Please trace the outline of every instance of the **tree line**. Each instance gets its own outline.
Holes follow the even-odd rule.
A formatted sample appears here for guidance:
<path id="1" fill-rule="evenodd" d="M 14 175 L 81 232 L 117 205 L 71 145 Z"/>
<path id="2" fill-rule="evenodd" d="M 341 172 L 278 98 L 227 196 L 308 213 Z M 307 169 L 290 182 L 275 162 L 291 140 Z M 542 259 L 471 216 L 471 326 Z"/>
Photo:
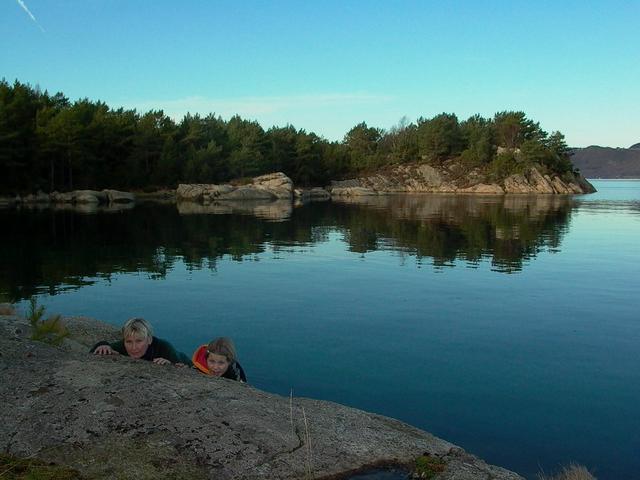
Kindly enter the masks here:
<path id="1" fill-rule="evenodd" d="M 113 109 L 103 102 L 85 98 L 72 102 L 62 93 L 51 94 L 16 80 L 12 85 L 3 78 L 0 85 L 0 193 L 9 194 L 42 191 L 66 191 L 83 188 L 139 190 L 174 187 L 179 183 L 216 183 L 278 171 L 285 172 L 298 186 L 327 185 L 330 180 L 351 177 L 391 165 L 420 161 L 436 165 L 455 158 L 468 167 L 481 169 L 499 178 L 536 164 L 549 172 L 563 173 L 573 171 L 564 137 L 560 132 L 547 133 L 535 122 L 519 111 L 497 112 L 492 119 L 476 115 L 460 122 L 456 115 L 445 113 L 411 122 L 405 118 L 388 130 L 372 127 L 363 122 L 350 129 L 341 141 L 329 141 L 313 133 L 288 125 L 264 130 L 257 121 L 246 120 L 237 115 L 225 120 L 213 113 L 205 116 L 186 114 L 178 123 L 157 109 L 142 113 L 129 109 Z"/>

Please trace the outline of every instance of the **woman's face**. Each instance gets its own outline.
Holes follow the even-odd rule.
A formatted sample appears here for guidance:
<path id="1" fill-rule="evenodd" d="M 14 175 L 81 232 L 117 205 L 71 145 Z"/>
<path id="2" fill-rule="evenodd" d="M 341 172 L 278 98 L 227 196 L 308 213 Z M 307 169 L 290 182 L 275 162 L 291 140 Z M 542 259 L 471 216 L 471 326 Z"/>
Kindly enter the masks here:
<path id="1" fill-rule="evenodd" d="M 208 353 L 207 360 L 207 366 L 211 374 L 218 377 L 224 375 L 228 368 L 230 363 L 227 358 L 223 355 Z"/>
<path id="2" fill-rule="evenodd" d="M 130 357 L 138 359 L 144 356 L 148 348 L 151 343 L 152 339 L 141 336 L 139 335 L 133 334 L 128 336 L 124 339 L 124 343 L 127 353 Z"/>

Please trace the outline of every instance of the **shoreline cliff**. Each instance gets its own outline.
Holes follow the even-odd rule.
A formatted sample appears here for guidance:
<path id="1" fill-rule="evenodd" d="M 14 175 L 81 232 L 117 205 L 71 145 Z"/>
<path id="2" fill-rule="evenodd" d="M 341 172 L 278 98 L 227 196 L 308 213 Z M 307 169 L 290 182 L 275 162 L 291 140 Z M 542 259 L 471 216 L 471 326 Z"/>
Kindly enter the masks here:
<path id="1" fill-rule="evenodd" d="M 384 169 L 369 175 L 364 175 L 350 180 L 332 181 L 330 189 L 332 195 L 370 195 L 396 193 L 436 193 L 459 194 L 499 195 L 508 194 L 582 194 L 593 193 L 597 190 L 578 172 L 568 172 L 561 175 L 545 173 L 543 167 L 533 165 L 519 173 L 515 173 L 502 177 L 497 177 L 479 168 L 469 170 L 456 160 L 450 160 L 438 166 L 422 163 L 400 165 Z"/>

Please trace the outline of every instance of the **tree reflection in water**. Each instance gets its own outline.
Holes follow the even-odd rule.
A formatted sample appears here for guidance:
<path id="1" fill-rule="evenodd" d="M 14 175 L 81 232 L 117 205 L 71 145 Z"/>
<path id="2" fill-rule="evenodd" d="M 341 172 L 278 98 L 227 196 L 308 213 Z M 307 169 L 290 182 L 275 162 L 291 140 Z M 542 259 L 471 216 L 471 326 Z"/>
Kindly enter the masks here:
<path id="1" fill-rule="evenodd" d="M 288 202 L 263 205 L 224 204 L 207 206 L 160 204 L 142 204 L 130 209 L 80 211 L 72 209 L 0 209 L 3 234 L 0 238 L 0 301 L 17 301 L 38 293 L 55 294 L 66 289 L 75 289 L 94 282 L 96 278 L 109 279 L 112 274 L 124 272 L 144 272 L 152 278 L 163 278 L 177 262 L 184 262 L 188 269 L 216 268 L 216 261 L 226 255 L 237 261 L 250 260 L 268 248 L 281 252 L 325 241 L 331 232 L 341 232 L 350 251 L 364 253 L 381 249 L 399 251 L 421 263 L 430 259 L 435 269 L 451 266 L 460 260 L 472 266 L 490 258 L 494 271 L 508 273 L 520 271 L 525 263 L 543 249 L 557 250 L 569 223 L 573 202 L 569 196 L 507 196 L 391 195 L 385 196 L 344 198 L 325 203 L 316 203 L 292 208 Z"/>

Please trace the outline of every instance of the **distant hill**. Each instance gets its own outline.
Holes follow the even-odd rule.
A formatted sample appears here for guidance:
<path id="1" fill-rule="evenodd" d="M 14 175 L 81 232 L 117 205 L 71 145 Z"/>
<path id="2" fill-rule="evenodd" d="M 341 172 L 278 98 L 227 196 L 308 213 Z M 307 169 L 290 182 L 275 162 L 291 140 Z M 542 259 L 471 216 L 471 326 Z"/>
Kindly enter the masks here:
<path id="1" fill-rule="evenodd" d="M 640 178 L 640 143 L 637 143 L 628 148 L 615 148 L 595 146 L 591 146 L 584 148 L 576 148 L 571 150 L 572 155 L 571 160 L 575 167 L 579 168 L 582 175 L 587 178 Z"/>

